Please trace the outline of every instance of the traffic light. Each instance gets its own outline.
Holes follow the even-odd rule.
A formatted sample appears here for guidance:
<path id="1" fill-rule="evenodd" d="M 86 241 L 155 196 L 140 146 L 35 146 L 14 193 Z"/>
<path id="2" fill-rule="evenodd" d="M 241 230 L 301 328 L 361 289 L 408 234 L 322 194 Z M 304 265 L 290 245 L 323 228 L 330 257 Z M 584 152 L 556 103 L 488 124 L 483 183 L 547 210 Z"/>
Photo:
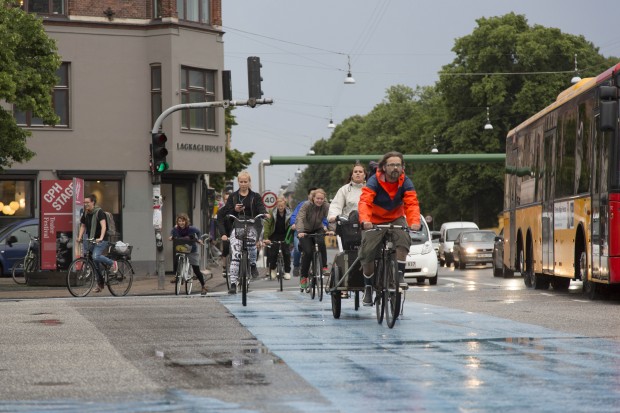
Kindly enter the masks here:
<path id="1" fill-rule="evenodd" d="M 261 89 L 261 85 L 262 79 L 260 71 L 262 66 L 260 62 L 260 58 L 255 56 L 251 56 L 247 58 L 248 76 L 248 86 L 249 98 L 260 99 L 262 98 L 263 93 Z"/>
<path id="2" fill-rule="evenodd" d="M 153 173 L 156 174 L 160 174 L 167 170 L 169 166 L 166 160 L 166 157 L 168 153 L 166 146 L 167 136 L 163 133 L 160 132 L 152 134 L 151 155 L 152 155 Z"/>

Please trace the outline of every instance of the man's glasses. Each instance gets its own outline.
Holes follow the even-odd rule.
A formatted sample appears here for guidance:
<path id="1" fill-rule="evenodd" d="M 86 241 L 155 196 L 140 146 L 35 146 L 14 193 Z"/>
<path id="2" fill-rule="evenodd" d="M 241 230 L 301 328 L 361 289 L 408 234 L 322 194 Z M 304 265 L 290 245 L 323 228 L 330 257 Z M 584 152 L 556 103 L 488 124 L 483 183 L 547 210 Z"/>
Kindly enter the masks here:
<path id="1" fill-rule="evenodd" d="M 401 168 L 402 166 L 402 164 L 400 163 L 389 163 L 391 164 L 387 164 L 386 166 L 392 168 Z"/>

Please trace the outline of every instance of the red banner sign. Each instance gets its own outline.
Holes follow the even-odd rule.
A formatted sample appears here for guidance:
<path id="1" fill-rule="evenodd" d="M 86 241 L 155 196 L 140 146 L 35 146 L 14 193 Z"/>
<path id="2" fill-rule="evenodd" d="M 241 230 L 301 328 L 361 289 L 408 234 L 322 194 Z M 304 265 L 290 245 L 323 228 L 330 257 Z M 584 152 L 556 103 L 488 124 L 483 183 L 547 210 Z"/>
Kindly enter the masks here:
<path id="1" fill-rule="evenodd" d="M 41 207 L 40 224 L 41 269 L 46 270 L 66 270 L 73 259 L 75 250 L 74 235 L 79 227 L 79 216 L 74 211 L 80 211 L 83 204 L 83 179 L 74 179 L 72 180 L 42 180 L 40 184 L 40 203 Z"/>

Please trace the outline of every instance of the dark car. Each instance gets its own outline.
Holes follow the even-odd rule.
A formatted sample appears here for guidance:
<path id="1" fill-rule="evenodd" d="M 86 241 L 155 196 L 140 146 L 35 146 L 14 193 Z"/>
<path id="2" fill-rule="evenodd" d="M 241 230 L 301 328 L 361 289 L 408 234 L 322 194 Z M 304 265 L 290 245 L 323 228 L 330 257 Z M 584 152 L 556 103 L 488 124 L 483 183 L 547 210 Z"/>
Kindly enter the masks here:
<path id="1" fill-rule="evenodd" d="M 472 264 L 483 265 L 488 263 L 492 263 L 492 253 L 496 236 L 495 232 L 487 230 L 468 230 L 460 233 L 454 242 L 453 253 L 455 267 L 461 269 L 465 269 L 466 265 Z"/>
<path id="2" fill-rule="evenodd" d="M 492 255 L 493 274 L 495 278 L 496 277 L 510 278 L 514 276 L 514 273 L 505 266 L 503 262 L 504 246 L 504 242 L 503 227 L 499 234 L 495 239 L 494 244 Z"/>
<path id="3" fill-rule="evenodd" d="M 34 218 L 13 222 L 0 229 L 0 274 L 6 276 L 10 276 L 14 263 L 22 261 L 27 252 L 30 240 L 29 234 L 37 238 L 39 234 L 39 220 Z"/>

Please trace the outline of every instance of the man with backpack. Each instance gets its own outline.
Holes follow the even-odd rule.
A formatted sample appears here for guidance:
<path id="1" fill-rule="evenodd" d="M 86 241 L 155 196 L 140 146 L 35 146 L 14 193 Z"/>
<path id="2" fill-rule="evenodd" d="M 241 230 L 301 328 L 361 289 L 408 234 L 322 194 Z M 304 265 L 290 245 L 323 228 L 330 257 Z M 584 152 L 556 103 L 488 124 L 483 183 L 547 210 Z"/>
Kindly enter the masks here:
<path id="1" fill-rule="evenodd" d="M 85 210 L 81 217 L 79 233 L 77 240 L 79 242 L 83 242 L 83 249 L 92 249 L 92 256 L 93 260 L 99 267 L 99 271 L 97 271 L 97 287 L 92 291 L 97 292 L 103 291 L 104 283 L 103 277 L 100 272 L 101 264 L 107 265 L 112 273 L 118 272 L 118 264 L 103 254 L 107 249 L 109 243 L 108 226 L 106 218 L 106 213 L 100 208 L 96 206 L 97 198 L 93 193 L 85 197 L 84 202 Z M 88 243 L 89 238 L 94 238 L 95 244 Z"/>

